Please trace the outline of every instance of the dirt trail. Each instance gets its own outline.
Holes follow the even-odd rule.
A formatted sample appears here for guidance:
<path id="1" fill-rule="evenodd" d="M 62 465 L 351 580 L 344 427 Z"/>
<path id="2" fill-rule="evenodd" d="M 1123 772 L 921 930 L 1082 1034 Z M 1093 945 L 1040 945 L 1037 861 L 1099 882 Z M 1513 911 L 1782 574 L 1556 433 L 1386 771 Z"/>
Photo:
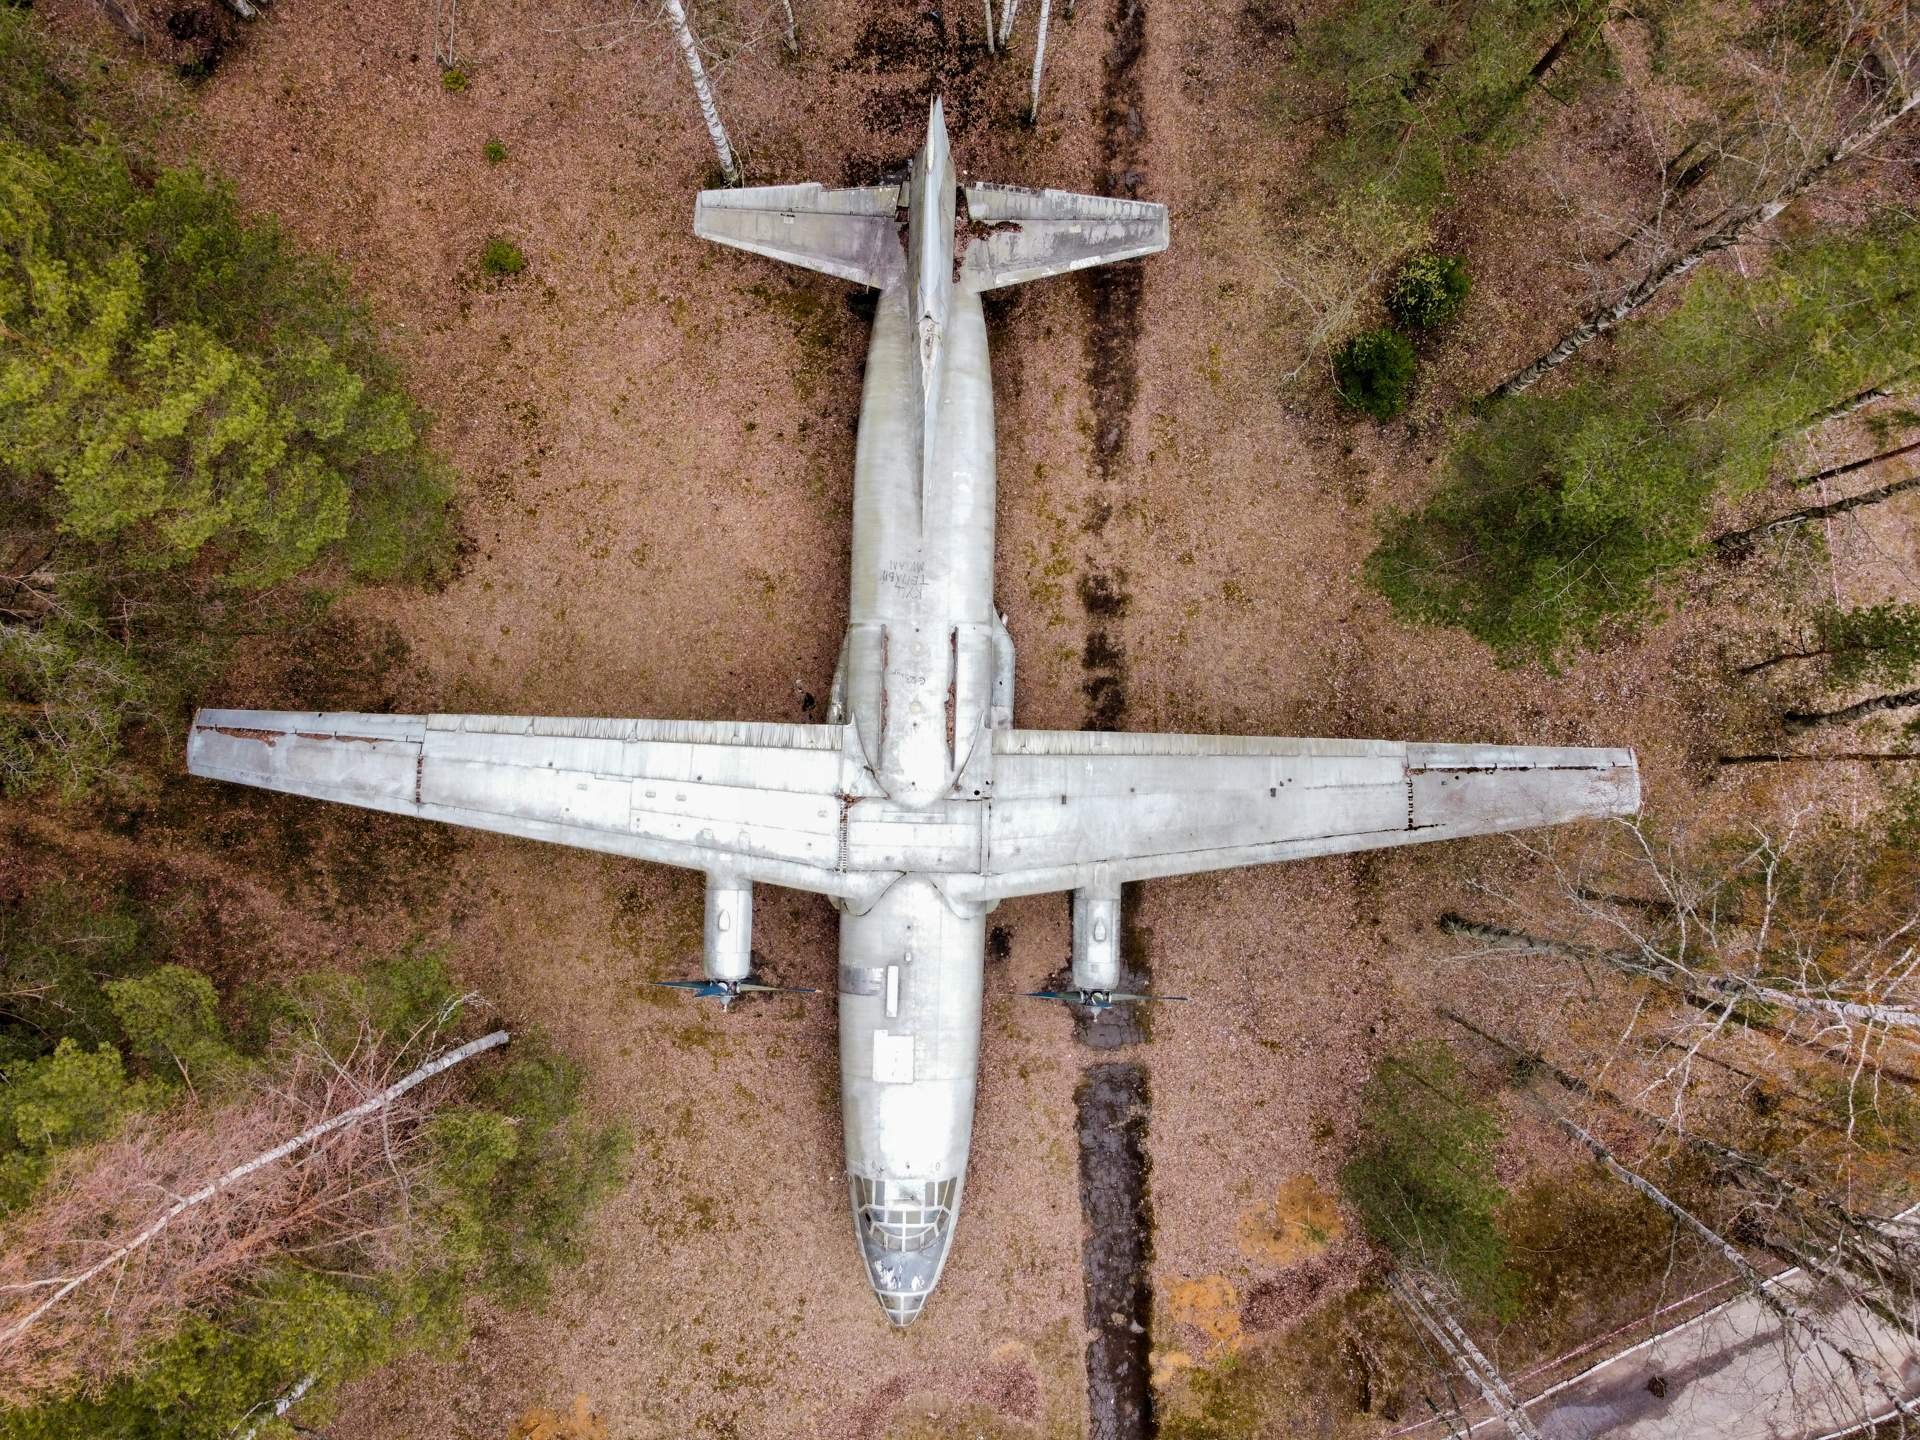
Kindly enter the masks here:
<path id="1" fill-rule="evenodd" d="M 1087 1325 L 1093 1336 L 1087 1347 L 1090 1440 L 1135 1440 L 1155 1433 L 1147 1344 L 1153 1318 L 1150 1279 L 1152 1220 L 1147 1188 L 1148 1162 L 1145 1145 L 1150 1092 L 1146 1069 L 1132 1062 L 1108 1062 L 1090 1066 L 1076 1094 L 1081 1186 L 1087 1229 L 1083 1250 Z"/>
<path id="2" fill-rule="evenodd" d="M 1076 1094 L 1084 1240 L 1089 1435 L 1095 1440 L 1143 1440 L 1155 1431 L 1150 1369 L 1152 1220 L 1145 1151 L 1151 1093 L 1143 1064 L 1107 1061 L 1090 1067 Z M 1083 280 L 1089 317 L 1087 379 L 1093 405 L 1092 448 L 1098 484 L 1082 523 L 1083 539 L 1097 549 L 1130 480 L 1130 445 L 1139 377 L 1138 343 L 1144 273 L 1138 262 L 1095 268 Z M 1101 194 L 1133 195 L 1140 187 L 1143 91 L 1139 67 L 1145 44 L 1145 0 L 1114 0 L 1102 69 Z M 1119 629 L 1131 606 L 1126 569 L 1094 554 L 1077 580 L 1077 593 L 1088 624 L 1082 656 L 1086 730 L 1122 729 L 1128 713 L 1128 655 Z M 1075 1017 L 1075 1038 L 1090 1048 L 1106 1052 L 1148 1040 L 1150 1006 L 1125 1005 Z M 1123 988 L 1134 991 L 1151 989 L 1151 935 L 1137 927 L 1140 887 L 1125 888 L 1122 908 Z"/>

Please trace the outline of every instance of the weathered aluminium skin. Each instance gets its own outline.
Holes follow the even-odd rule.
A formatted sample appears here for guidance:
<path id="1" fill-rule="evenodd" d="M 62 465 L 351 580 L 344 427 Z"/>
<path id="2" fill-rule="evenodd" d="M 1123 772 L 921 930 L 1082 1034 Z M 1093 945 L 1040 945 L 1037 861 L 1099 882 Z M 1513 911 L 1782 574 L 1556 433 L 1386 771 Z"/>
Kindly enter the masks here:
<path id="1" fill-rule="evenodd" d="M 1166 211 L 1149 203 L 984 185 L 955 186 L 939 102 L 906 183 L 836 191 L 809 184 L 702 193 L 694 217 L 698 234 L 878 289 L 857 449 L 848 627 L 824 725 L 800 725 L 462 715 L 402 716 L 207 710 L 196 716 L 187 754 L 192 773 L 702 870 L 708 875 L 704 967 L 710 989 L 729 1001 L 749 979 L 753 884 L 772 883 L 830 895 L 842 915 L 838 993 L 845 1154 L 855 1231 L 868 1281 L 896 1326 L 917 1318 L 948 1260 L 964 1188 L 979 1054 L 985 915 L 1007 896 L 1073 890 L 1072 985 L 1102 1004 L 1118 984 L 1119 893 L 1123 882 L 1632 812 L 1639 803 L 1631 751 L 1305 739 L 1021 731 L 1013 728 L 1013 647 L 991 598 L 995 503 L 994 419 L 981 291 L 1164 249 Z"/>

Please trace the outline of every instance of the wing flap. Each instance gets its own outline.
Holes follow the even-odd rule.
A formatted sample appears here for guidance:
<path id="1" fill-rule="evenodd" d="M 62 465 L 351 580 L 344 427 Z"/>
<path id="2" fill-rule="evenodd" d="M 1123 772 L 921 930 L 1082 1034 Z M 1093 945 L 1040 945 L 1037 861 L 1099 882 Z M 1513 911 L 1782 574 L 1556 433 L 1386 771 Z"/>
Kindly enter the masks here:
<path id="1" fill-rule="evenodd" d="M 806 184 L 701 191 L 696 200 L 693 229 L 699 237 L 880 289 L 904 272 L 905 258 L 895 216 L 902 197 L 899 184 L 831 190 L 811 182 Z"/>
<path id="2" fill-rule="evenodd" d="M 840 868 L 845 800 L 867 793 L 861 773 L 843 761 L 845 727 L 464 716 L 406 716 L 210 710 L 197 714 L 188 743 L 188 769 L 195 774 L 274 790 L 853 898 L 886 881 L 883 875 L 845 875 Z"/>

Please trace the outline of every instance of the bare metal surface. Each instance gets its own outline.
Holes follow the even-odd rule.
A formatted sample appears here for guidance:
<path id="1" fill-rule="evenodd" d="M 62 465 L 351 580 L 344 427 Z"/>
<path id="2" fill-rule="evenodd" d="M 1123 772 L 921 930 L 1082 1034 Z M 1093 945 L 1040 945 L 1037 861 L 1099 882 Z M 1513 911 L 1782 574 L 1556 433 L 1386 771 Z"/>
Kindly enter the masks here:
<path id="1" fill-rule="evenodd" d="M 964 1187 L 977 1067 L 986 912 L 1009 895 L 1076 891 L 1073 974 L 1081 989 L 1109 989 L 1121 969 L 1118 888 L 1124 882 L 1627 813 L 1638 807 L 1638 779 L 1631 751 L 1013 730 L 1014 650 L 994 606 L 995 420 L 979 291 L 1164 249 L 1167 217 L 1159 205 L 1008 187 L 966 186 L 964 225 L 937 102 L 926 143 L 904 185 L 839 191 L 806 185 L 702 193 L 694 228 L 711 239 L 879 288 L 857 445 L 848 630 L 824 725 L 469 715 L 416 716 L 204 710 L 191 728 L 187 766 L 198 775 L 699 870 L 709 877 L 704 952 L 708 979 L 738 981 L 750 964 L 753 883 L 827 894 L 841 910 L 840 1029 L 845 1154 L 857 1237 L 869 1280 L 895 1324 L 917 1317 L 946 1263 Z"/>

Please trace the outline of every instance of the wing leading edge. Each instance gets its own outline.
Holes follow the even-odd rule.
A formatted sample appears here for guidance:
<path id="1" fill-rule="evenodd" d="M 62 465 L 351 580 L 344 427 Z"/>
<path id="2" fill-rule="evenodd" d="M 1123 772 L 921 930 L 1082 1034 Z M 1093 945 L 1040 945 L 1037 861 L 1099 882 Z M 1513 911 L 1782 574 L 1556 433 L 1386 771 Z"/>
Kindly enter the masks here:
<path id="1" fill-rule="evenodd" d="M 531 717 L 201 710 L 195 718 L 188 744 L 188 770 L 195 775 L 832 895 L 858 899 L 877 877 L 841 873 L 844 801 L 870 787 L 846 760 L 843 726 Z"/>
<path id="2" fill-rule="evenodd" d="M 1639 807 L 1639 773 L 1631 750 L 1398 743 L 1386 741 L 1124 734 L 1010 730 L 996 733 L 993 791 L 981 901 L 1076 888 L 1092 883 L 1130 881 L 1535 827 L 1580 818 L 1631 814 Z"/>

